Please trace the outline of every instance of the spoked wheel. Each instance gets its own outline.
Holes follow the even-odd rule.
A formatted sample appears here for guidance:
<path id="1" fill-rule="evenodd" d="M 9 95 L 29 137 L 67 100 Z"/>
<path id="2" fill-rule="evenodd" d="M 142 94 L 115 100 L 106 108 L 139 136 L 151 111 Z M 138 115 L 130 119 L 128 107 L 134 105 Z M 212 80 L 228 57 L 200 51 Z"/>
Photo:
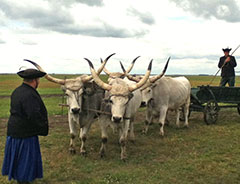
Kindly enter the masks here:
<path id="1" fill-rule="evenodd" d="M 237 109 L 239 114 L 240 116 L 240 105 L 239 103 Z"/>
<path id="2" fill-rule="evenodd" d="M 218 117 L 219 107 L 217 103 L 215 101 L 211 100 L 212 101 L 208 101 L 204 109 L 204 120 L 207 125 L 213 124 L 216 123 Z"/>

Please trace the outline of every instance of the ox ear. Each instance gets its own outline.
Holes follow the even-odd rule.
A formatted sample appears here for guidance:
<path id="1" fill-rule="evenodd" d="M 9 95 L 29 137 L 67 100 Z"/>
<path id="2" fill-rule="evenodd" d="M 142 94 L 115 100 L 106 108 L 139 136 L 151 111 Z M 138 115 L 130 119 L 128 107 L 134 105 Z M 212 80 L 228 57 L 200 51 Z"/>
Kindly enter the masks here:
<path id="1" fill-rule="evenodd" d="M 112 103 L 112 100 L 109 98 L 105 98 L 104 97 L 103 102 L 107 104 Z"/>
<path id="2" fill-rule="evenodd" d="M 134 94 L 133 93 L 129 93 L 128 96 L 128 97 L 130 101 L 132 97 L 133 99 Z"/>
<path id="3" fill-rule="evenodd" d="M 61 88 L 63 92 L 66 92 L 66 87 L 63 85 L 61 85 Z"/>
<path id="4" fill-rule="evenodd" d="M 158 85 L 154 83 L 151 87 L 154 88 Z"/>

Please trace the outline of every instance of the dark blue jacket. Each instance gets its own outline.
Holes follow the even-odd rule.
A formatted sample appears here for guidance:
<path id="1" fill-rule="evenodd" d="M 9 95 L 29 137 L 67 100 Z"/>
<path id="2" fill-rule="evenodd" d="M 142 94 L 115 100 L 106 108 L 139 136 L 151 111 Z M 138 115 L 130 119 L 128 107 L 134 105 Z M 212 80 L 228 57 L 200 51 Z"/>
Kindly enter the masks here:
<path id="1" fill-rule="evenodd" d="M 40 135 L 44 136 L 48 135 L 48 120 L 47 111 L 45 106 L 39 94 L 35 89 L 28 85 L 24 83 L 23 84 L 14 90 L 11 96 L 10 116 L 8 121 L 7 134 L 9 136 L 11 136 L 15 138 L 23 138 Z"/>
<path id="2" fill-rule="evenodd" d="M 230 61 L 225 64 L 222 69 L 221 74 L 222 77 L 230 77 L 235 76 L 235 72 L 234 67 L 238 66 L 237 65 L 236 61 L 234 56 L 230 56 L 229 54 L 230 60 Z M 224 56 L 222 56 L 219 61 L 218 66 L 220 69 L 224 63 L 226 59 L 226 57 Z"/>

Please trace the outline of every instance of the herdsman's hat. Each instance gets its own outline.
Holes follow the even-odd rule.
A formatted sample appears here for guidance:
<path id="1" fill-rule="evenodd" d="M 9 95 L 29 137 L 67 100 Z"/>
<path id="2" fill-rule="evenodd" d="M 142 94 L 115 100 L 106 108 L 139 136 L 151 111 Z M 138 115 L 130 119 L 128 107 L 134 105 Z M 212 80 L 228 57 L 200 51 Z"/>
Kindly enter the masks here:
<path id="1" fill-rule="evenodd" d="M 44 76 L 47 74 L 44 72 L 42 72 L 38 70 L 34 69 L 24 69 L 26 70 L 22 70 L 17 73 L 21 78 L 32 79 L 39 78 Z"/>
<path id="2" fill-rule="evenodd" d="M 225 52 L 230 52 L 232 49 L 228 47 L 229 48 L 224 48 L 222 49 L 224 53 Z"/>

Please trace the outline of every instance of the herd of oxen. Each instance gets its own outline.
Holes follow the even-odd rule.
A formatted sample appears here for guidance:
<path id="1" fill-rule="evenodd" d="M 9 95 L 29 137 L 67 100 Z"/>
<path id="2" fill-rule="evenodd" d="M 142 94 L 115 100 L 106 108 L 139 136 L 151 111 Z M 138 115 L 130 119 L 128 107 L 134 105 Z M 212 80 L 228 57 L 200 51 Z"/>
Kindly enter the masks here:
<path id="1" fill-rule="evenodd" d="M 78 134 L 78 126 L 80 126 L 80 135 L 81 143 L 80 154 L 86 154 L 86 143 L 87 135 L 92 123 L 96 120 L 98 120 L 101 130 L 101 134 L 102 142 L 100 150 L 100 155 L 103 157 L 106 151 L 106 146 L 108 139 L 107 128 L 110 127 L 119 132 L 119 142 L 121 149 L 121 159 L 126 160 L 126 146 L 127 140 L 135 140 L 134 129 L 134 116 L 142 104 L 146 103 L 146 116 L 144 132 L 147 133 L 149 125 L 152 123 L 153 118 L 158 118 L 158 122 L 160 126 L 160 135 L 164 137 L 164 125 L 167 120 L 167 111 L 172 110 L 176 112 L 176 124 L 179 128 L 179 124 L 180 110 L 184 115 L 184 126 L 188 127 L 188 117 L 190 102 L 191 84 L 185 77 L 168 77 L 164 76 L 168 66 L 169 58 L 161 74 L 153 76 L 150 76 L 152 65 L 152 59 L 144 76 L 129 74 L 134 65 L 135 61 L 140 57 L 135 58 L 127 70 L 123 66 L 121 62 L 120 62 L 123 72 L 109 72 L 105 67 L 107 61 L 115 54 L 111 54 L 103 61 L 99 69 L 96 71 L 90 59 L 84 58 L 88 63 L 90 67 L 91 75 L 82 75 L 78 77 L 70 79 L 58 79 L 48 74 L 44 77 L 49 81 L 60 84 L 66 96 L 68 108 L 68 118 L 71 138 L 69 151 L 72 153 L 76 153 L 75 144 L 75 138 Z M 106 82 L 102 81 L 99 76 L 102 70 L 108 75 L 108 81 Z M 28 61 L 41 71 L 45 71 L 36 63 L 27 59 Z"/>

